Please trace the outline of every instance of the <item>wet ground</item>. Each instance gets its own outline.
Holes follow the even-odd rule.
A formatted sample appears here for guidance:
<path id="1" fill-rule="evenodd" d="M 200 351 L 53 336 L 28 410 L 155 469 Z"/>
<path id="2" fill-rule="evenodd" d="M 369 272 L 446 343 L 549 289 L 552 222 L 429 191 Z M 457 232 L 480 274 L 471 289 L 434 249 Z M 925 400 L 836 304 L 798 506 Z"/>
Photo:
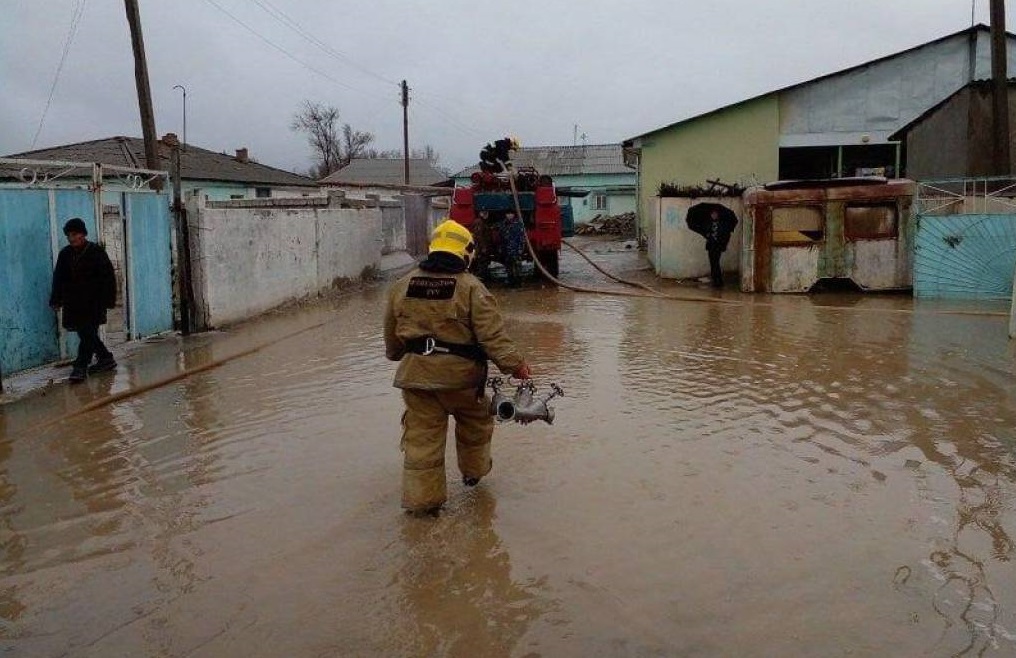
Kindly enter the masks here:
<path id="1" fill-rule="evenodd" d="M 383 359 L 380 330 L 383 284 L 310 308 L 274 315 L 227 332 L 152 342 L 124 354 L 122 370 L 75 387 L 56 385 L 0 408 L 0 653 L 31 657 L 614 656 L 1016 656 L 1016 348 L 1007 340 L 1005 310 L 916 305 L 907 297 L 841 295 L 765 297 L 683 286 L 681 294 L 739 301 L 733 304 L 585 295 L 550 288 L 497 289 L 511 331 L 530 354 L 540 385 L 562 384 L 555 425 L 499 426 L 495 436 L 494 472 L 475 489 L 462 489 L 450 458 L 450 502 L 438 519 L 411 519 L 399 512 L 399 395 L 389 384 L 395 367 Z M 637 270 L 637 256 L 622 246 L 593 241 L 596 259 L 615 269 Z M 600 284 L 602 279 L 566 252 L 563 279 Z"/>

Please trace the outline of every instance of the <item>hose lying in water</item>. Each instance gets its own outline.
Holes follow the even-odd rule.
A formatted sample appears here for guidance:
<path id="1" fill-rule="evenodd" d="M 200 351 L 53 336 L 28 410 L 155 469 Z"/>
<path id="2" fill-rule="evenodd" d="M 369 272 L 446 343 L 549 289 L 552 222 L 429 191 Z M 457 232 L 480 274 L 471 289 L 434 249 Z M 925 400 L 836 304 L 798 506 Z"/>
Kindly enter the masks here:
<path id="1" fill-rule="evenodd" d="M 50 420 L 30 428 L 30 430 L 42 430 L 83 415 L 92 411 L 173 383 L 199 373 L 219 367 L 232 361 L 260 351 L 271 346 L 324 326 L 333 320 L 327 320 L 298 330 L 290 334 L 268 341 L 256 346 L 202 365 L 187 369 L 153 382 L 95 400 L 62 417 Z"/>

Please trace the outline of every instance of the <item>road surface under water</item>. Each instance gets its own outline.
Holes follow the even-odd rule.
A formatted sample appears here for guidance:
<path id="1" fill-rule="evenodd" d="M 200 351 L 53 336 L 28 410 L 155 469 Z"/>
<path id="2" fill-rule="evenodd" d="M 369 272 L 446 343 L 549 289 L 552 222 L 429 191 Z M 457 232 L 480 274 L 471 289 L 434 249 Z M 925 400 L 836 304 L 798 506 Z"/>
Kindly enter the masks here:
<path id="1" fill-rule="evenodd" d="M 382 358 L 383 283 L 324 304 L 280 314 L 225 332 L 156 342 L 134 349 L 118 373 L 76 387 L 58 386 L 0 408 L 0 653 L 31 657 L 622 656 L 1016 656 L 1016 367 L 1003 316 L 946 313 L 903 297 L 720 295 L 738 305 L 585 295 L 549 288 L 497 289 L 510 329 L 532 358 L 539 384 L 564 386 L 554 425 L 501 425 L 495 433 L 494 472 L 475 489 L 463 489 L 449 457 L 449 503 L 438 519 L 412 519 L 400 513 L 399 393 L 389 385 L 395 367 Z M 222 365 L 85 412 L 95 401 L 259 347 Z M 600 281 L 588 268 L 567 260 L 563 275 L 588 284 Z M 623 267 L 632 257 L 620 254 L 601 258 Z"/>

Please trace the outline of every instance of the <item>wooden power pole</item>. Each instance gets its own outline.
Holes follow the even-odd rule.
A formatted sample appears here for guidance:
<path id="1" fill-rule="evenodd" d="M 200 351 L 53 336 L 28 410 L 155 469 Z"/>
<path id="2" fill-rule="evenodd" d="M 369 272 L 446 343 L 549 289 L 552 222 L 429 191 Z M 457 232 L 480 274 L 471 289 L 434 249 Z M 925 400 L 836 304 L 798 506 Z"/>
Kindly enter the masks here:
<path id="1" fill-rule="evenodd" d="M 159 160 L 157 138 L 143 38 L 139 9 L 137 0 L 125 0 L 127 19 L 130 27 L 135 66 L 135 75 L 145 147 L 147 168 L 151 170 L 157 170 L 161 169 Z M 161 179 L 155 178 L 153 182 L 154 189 L 161 189 Z"/>
<path id="2" fill-rule="evenodd" d="M 401 83 L 401 101 L 403 108 L 403 113 L 404 171 L 404 185 L 410 185 L 409 168 L 409 150 L 408 127 L 408 88 L 407 83 L 404 79 Z"/>
<path id="3" fill-rule="evenodd" d="M 995 175 L 1006 176 L 1011 173 L 1008 87 L 1007 64 L 1007 37 L 1005 25 L 1005 7 L 1004 0 L 991 0 L 990 6 L 991 18 L 993 101 L 993 141 L 995 145 L 994 160 Z"/>

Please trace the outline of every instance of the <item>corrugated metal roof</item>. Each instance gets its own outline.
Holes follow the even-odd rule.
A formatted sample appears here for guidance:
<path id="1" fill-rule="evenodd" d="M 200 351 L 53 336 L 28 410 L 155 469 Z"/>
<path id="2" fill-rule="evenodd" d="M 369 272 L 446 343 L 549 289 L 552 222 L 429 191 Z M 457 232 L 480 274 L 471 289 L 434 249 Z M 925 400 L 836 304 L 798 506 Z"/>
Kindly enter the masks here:
<path id="1" fill-rule="evenodd" d="M 334 184 L 349 183 L 399 185 L 404 183 L 404 163 L 403 159 L 385 158 L 359 158 L 352 160 L 349 164 L 321 180 L 320 184 Z M 418 186 L 431 186 L 447 180 L 449 176 L 435 166 L 430 160 L 410 158 L 409 163 L 410 184 Z"/>
<path id="2" fill-rule="evenodd" d="M 181 175 L 183 179 L 231 182 L 255 185 L 275 185 L 316 187 L 316 182 L 306 177 L 251 161 L 242 162 L 234 156 L 207 150 L 189 144 L 181 150 Z M 117 136 L 108 138 L 13 154 L 4 157 L 40 160 L 56 160 L 76 162 L 96 162 L 107 165 L 147 168 L 143 140 L 139 138 Z M 159 141 L 160 169 L 168 170 L 170 166 L 170 148 Z"/>
<path id="3" fill-rule="evenodd" d="M 539 173 L 551 176 L 593 174 L 634 174 L 632 169 L 624 165 L 621 144 L 603 144 L 601 145 L 524 147 L 512 153 L 512 162 L 515 167 L 534 167 Z M 455 174 L 454 178 L 467 177 L 479 169 L 479 165 L 474 165 Z"/>

